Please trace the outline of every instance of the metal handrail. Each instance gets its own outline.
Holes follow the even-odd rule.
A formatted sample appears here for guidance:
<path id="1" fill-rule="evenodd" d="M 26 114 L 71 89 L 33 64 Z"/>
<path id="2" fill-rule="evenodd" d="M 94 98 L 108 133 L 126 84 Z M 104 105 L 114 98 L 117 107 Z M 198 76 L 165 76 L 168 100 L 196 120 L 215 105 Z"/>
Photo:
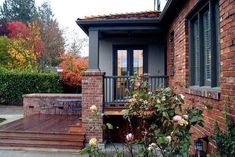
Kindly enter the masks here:
<path id="1" fill-rule="evenodd" d="M 130 85 L 129 78 L 133 76 L 105 76 L 104 79 L 104 103 L 107 104 L 122 104 L 126 102 L 126 97 L 128 97 L 128 90 Z M 142 75 L 140 77 L 148 81 L 150 85 L 150 86 L 149 90 L 152 91 L 156 90 L 158 88 L 166 88 L 167 86 L 167 76 L 156 76 Z"/>

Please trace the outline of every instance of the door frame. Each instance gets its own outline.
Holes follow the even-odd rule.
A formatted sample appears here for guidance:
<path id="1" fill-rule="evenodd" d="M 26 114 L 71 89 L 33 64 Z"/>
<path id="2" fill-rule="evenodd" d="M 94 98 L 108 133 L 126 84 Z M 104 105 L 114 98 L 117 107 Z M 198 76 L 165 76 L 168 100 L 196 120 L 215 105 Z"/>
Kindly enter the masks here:
<path id="1" fill-rule="evenodd" d="M 113 73 L 112 71 L 113 75 L 113 76 L 117 76 L 117 50 L 127 50 L 127 68 L 131 70 L 130 72 L 130 76 L 134 75 L 133 74 L 133 69 L 134 68 L 130 68 L 131 65 L 133 67 L 133 52 L 131 52 L 132 50 L 137 49 L 143 49 L 143 74 L 146 73 L 148 73 L 148 53 L 147 46 L 145 45 L 113 45 Z"/>
<path id="2" fill-rule="evenodd" d="M 148 55 L 147 46 L 145 45 L 113 45 L 113 76 L 117 76 L 117 50 L 127 50 L 127 67 L 130 71 L 130 75 L 128 76 L 133 76 L 133 68 L 129 68 L 132 67 L 133 67 L 133 50 L 136 49 L 143 49 L 143 74 L 148 72 Z M 116 88 L 117 90 L 117 82 L 114 82 L 114 100 L 121 100 L 119 99 L 118 98 L 117 93 Z"/>

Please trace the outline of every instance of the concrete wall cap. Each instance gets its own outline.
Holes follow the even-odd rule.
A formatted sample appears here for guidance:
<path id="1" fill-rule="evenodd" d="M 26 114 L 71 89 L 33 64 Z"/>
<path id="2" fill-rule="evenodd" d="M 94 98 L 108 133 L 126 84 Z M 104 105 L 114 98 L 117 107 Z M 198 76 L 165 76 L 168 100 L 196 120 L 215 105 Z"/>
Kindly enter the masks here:
<path id="1" fill-rule="evenodd" d="M 30 94 L 25 94 L 24 93 L 23 98 L 81 98 L 82 96 L 82 94 L 70 94 L 54 93 L 32 93 Z"/>

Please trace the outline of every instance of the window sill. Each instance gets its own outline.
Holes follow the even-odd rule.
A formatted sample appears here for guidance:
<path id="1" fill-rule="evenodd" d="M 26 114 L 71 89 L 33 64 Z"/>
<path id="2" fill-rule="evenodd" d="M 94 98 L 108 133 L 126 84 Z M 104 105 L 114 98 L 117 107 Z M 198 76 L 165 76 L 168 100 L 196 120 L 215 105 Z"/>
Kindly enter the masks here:
<path id="1" fill-rule="evenodd" d="M 198 87 L 200 86 L 190 86 L 188 90 L 188 94 L 195 95 L 207 98 L 215 99 L 216 100 L 220 100 L 220 88 L 218 87 L 214 87 L 214 88 L 206 86 Z"/>

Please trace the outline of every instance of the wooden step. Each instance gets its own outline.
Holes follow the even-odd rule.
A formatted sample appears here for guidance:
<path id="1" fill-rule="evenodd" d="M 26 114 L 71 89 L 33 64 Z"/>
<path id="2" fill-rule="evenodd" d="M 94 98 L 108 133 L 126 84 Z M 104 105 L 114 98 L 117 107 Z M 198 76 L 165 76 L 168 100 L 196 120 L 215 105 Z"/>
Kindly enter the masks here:
<path id="1" fill-rule="evenodd" d="M 81 124 L 81 120 L 79 120 L 78 116 L 58 115 L 46 115 L 40 114 L 42 115 L 34 115 L 26 117 L 2 126 L 0 126 L 0 146 L 5 147 L 27 147 L 48 148 L 71 149 L 80 149 L 84 147 L 85 138 L 85 134 L 82 128 Z M 79 127 L 80 131 L 76 131 Z M 71 126 L 71 132 L 69 131 Z"/>
<path id="2" fill-rule="evenodd" d="M 15 132 L 1 132 L 0 130 L 0 139 L 4 138 L 15 139 L 23 139 L 46 140 L 50 141 L 51 140 L 68 141 L 83 141 L 85 138 L 85 134 L 83 133 L 71 133 L 67 134 L 57 133 L 33 133 Z"/>
<path id="3" fill-rule="evenodd" d="M 67 146 L 63 145 L 52 145 L 54 146 L 48 145 L 32 144 L 27 144 L 11 143 L 3 143 L 5 144 L 0 143 L 0 147 L 12 147 L 27 148 L 45 148 L 60 149 L 72 149 L 80 150 L 85 147 L 82 145 L 83 146 L 79 145 L 65 145 Z"/>
<path id="4" fill-rule="evenodd" d="M 83 133 L 86 131 L 79 125 L 70 125 L 69 128 L 69 132 L 72 133 Z"/>
<path id="5" fill-rule="evenodd" d="M 51 147 L 56 146 L 80 146 L 80 147 L 84 144 L 81 142 L 77 142 L 71 141 L 73 142 L 65 141 L 53 141 L 37 140 L 30 140 L 22 139 L 24 140 L 20 139 L 1 139 L 0 142 L 1 144 L 5 144 L 9 143 L 10 145 L 10 143 L 15 144 L 25 144 L 40 145 L 53 146 Z"/>
<path id="6" fill-rule="evenodd" d="M 86 135 L 82 133 L 78 134 L 72 133 L 67 134 L 59 133 L 38 133 L 12 132 L 8 132 L 0 131 L 0 146 L 13 147 L 30 147 L 47 148 L 51 148 L 70 149 L 80 149 L 84 147 L 85 136 Z"/>

